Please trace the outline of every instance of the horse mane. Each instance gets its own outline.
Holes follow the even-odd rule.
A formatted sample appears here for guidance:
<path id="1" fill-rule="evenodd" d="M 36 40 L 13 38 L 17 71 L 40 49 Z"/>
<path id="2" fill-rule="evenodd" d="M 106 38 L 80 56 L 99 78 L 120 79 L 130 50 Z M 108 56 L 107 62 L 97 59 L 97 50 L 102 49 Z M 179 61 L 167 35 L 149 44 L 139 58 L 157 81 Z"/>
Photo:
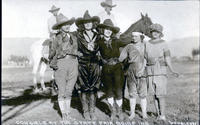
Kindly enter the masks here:
<path id="1" fill-rule="evenodd" d="M 128 35 L 132 32 L 135 31 L 137 27 L 136 27 L 138 24 L 139 23 L 142 21 L 146 21 L 144 20 L 149 19 L 151 23 L 151 20 L 146 13 L 145 17 L 141 12 L 141 18 L 131 25 L 125 32 L 120 35 L 124 36 Z M 138 29 L 137 28 L 137 30 L 138 30 Z"/>
<path id="2" fill-rule="evenodd" d="M 121 34 L 122 36 L 125 35 L 126 35 L 131 32 L 134 28 L 139 22 L 141 19 L 137 21 L 133 24 L 131 24 L 131 25 L 126 31 Z"/>

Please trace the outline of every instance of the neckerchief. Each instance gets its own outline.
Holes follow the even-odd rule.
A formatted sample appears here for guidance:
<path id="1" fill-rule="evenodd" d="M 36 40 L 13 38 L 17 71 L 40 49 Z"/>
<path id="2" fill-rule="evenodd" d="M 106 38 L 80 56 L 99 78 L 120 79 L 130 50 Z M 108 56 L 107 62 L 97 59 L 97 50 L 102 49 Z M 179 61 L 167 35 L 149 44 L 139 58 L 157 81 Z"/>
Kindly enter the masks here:
<path id="1" fill-rule="evenodd" d="M 112 43 L 112 39 L 111 38 L 108 40 L 107 41 L 104 37 L 104 43 L 106 44 L 107 48 L 111 48 L 112 50 L 112 45 L 111 45 Z"/>
<path id="2" fill-rule="evenodd" d="M 96 37 L 97 37 L 93 31 L 92 30 L 93 34 L 92 40 L 88 35 L 87 32 L 84 32 L 83 35 L 85 38 L 85 39 L 88 43 L 88 49 L 92 51 L 94 50 L 94 43 L 96 39 Z M 88 38 L 88 39 L 87 40 L 87 38 Z"/>
<path id="3" fill-rule="evenodd" d="M 62 35 L 62 41 L 65 42 L 69 41 L 72 46 L 73 42 L 73 41 L 69 33 L 70 32 L 63 32 Z"/>

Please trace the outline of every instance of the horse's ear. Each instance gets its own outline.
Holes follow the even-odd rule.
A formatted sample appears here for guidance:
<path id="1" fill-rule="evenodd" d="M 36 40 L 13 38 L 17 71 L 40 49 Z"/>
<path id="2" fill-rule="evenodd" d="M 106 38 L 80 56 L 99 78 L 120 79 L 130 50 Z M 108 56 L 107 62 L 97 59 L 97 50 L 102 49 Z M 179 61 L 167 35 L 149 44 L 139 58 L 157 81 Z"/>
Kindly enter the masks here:
<path id="1" fill-rule="evenodd" d="M 148 17 L 148 16 L 147 12 L 145 16 Z"/>
<path id="2" fill-rule="evenodd" d="M 141 11 L 141 17 L 144 18 L 144 16 Z"/>

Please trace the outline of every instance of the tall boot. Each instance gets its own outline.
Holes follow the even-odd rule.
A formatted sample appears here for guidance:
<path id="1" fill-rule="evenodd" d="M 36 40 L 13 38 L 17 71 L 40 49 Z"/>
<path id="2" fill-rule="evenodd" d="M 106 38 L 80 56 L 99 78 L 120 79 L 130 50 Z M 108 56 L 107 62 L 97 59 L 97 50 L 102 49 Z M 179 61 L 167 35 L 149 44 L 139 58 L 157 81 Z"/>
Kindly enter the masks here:
<path id="1" fill-rule="evenodd" d="M 66 115 L 65 113 L 66 117 L 66 120 L 70 121 L 74 121 L 75 119 L 70 116 L 70 112 L 71 106 L 70 108 L 71 102 L 71 100 L 70 99 L 66 99 L 65 102 L 65 109 Z"/>
<path id="2" fill-rule="evenodd" d="M 142 98 L 144 99 L 141 99 L 141 103 L 142 113 L 143 119 L 147 119 L 147 109 L 146 111 L 147 106 L 147 102 L 146 98 Z"/>
<path id="3" fill-rule="evenodd" d="M 115 104 L 111 105 L 112 104 L 109 104 L 109 108 L 111 112 L 110 116 L 111 120 L 111 121 L 116 120 L 116 108 Z"/>
<path id="4" fill-rule="evenodd" d="M 136 98 L 130 98 L 130 105 L 131 113 L 129 117 L 130 121 L 131 120 L 135 117 L 135 110 L 136 102 Z"/>
<path id="5" fill-rule="evenodd" d="M 59 107 L 62 115 L 62 119 L 65 120 L 67 120 L 66 117 L 65 104 L 64 100 L 58 100 Z"/>
<path id="6" fill-rule="evenodd" d="M 124 115 L 122 109 L 122 99 L 118 100 L 116 100 L 116 103 L 117 115 L 119 119 L 119 120 L 123 121 L 124 119 Z"/>
<path id="7" fill-rule="evenodd" d="M 96 98 L 94 93 L 91 93 L 90 95 L 89 106 L 90 116 L 91 120 L 96 120 L 97 119 L 95 113 L 95 112 Z"/>
<path id="8" fill-rule="evenodd" d="M 83 111 L 83 115 L 86 120 L 90 120 L 89 109 L 88 104 L 87 93 L 82 93 L 81 98 L 82 105 Z"/>

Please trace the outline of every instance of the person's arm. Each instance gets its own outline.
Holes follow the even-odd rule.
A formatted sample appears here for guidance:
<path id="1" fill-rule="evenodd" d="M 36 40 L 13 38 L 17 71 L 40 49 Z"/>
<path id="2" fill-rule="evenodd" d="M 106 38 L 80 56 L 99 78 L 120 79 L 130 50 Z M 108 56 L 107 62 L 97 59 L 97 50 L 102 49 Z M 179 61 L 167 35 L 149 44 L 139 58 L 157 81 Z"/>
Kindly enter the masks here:
<path id="1" fill-rule="evenodd" d="M 127 53 L 128 47 L 127 45 L 124 49 L 123 47 L 122 53 L 121 51 L 119 58 L 117 59 L 121 62 L 123 62 L 128 56 L 128 51 Z"/>
<path id="2" fill-rule="evenodd" d="M 172 66 L 170 54 L 170 50 L 166 47 L 164 50 L 164 55 L 165 61 L 170 71 L 174 76 L 178 77 L 180 75 L 176 72 L 175 72 L 174 68 Z"/>
<path id="3" fill-rule="evenodd" d="M 140 55 L 139 51 L 134 47 L 131 47 L 130 51 L 131 51 L 129 55 L 130 61 L 129 59 L 129 63 L 137 62 L 140 61 L 141 56 Z"/>
<path id="4" fill-rule="evenodd" d="M 57 36 L 54 41 L 52 43 L 51 49 L 49 53 L 49 59 L 53 59 L 53 58 L 56 54 L 56 50 L 58 46 L 58 42 L 59 38 Z"/>
<path id="5" fill-rule="evenodd" d="M 117 39 L 116 37 L 116 41 L 119 47 L 123 47 L 131 43 L 131 41 L 128 41 L 124 39 Z"/>

